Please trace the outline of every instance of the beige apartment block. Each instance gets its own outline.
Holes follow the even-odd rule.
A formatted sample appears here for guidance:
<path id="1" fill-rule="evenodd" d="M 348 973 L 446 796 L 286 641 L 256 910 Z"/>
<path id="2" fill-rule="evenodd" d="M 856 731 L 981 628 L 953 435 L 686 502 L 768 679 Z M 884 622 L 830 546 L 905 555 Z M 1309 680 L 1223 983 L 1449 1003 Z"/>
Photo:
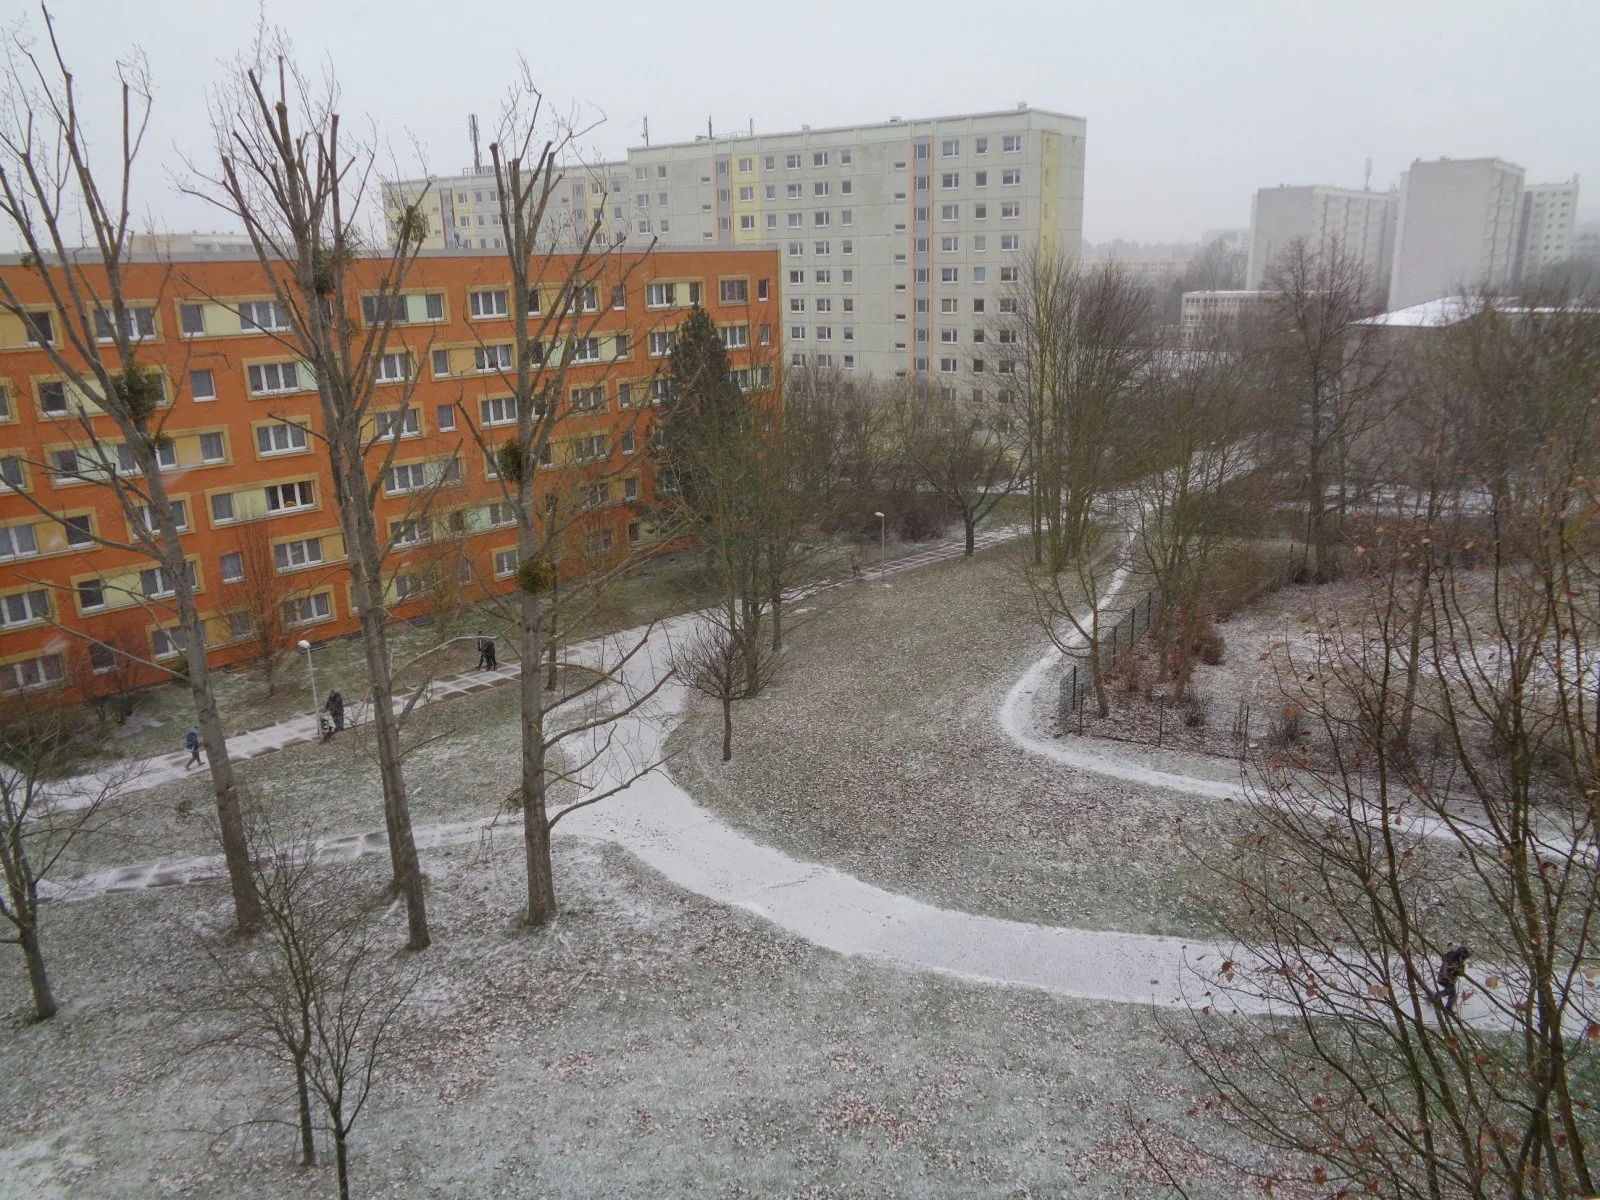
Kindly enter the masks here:
<path id="1" fill-rule="evenodd" d="M 1399 309 L 1480 286 L 1507 287 L 1514 279 L 1524 169 L 1496 158 L 1417 160 L 1402 176 L 1396 245 L 1387 307 Z"/>
<path id="2" fill-rule="evenodd" d="M 1260 188 L 1252 202 L 1252 222 L 1246 271 L 1246 289 L 1261 289 L 1286 248 L 1296 239 L 1303 239 L 1312 251 L 1325 254 L 1334 243 L 1361 261 L 1378 299 L 1387 289 L 1392 263 L 1398 205 L 1398 194 L 1313 185 Z"/>
<path id="3" fill-rule="evenodd" d="M 769 245 L 779 248 L 784 270 L 783 355 L 790 365 L 823 366 L 887 377 L 917 376 L 967 386 L 1015 368 L 1011 350 L 989 341 L 987 327 L 1009 302 L 1008 291 L 1032 248 L 1043 243 L 1075 257 L 1081 247 L 1085 126 L 1084 119 L 1023 106 L 1001 111 L 769 134 L 735 134 L 629 149 L 627 161 L 569 167 L 550 238 L 568 246 L 573 232 L 602 213 L 600 236 L 611 244 L 712 248 Z M 436 244 L 492 250 L 501 236 L 492 174 L 385 184 L 385 201 L 392 220 L 402 201 L 422 194 Z"/>
<path id="4" fill-rule="evenodd" d="M 1578 181 L 1576 177 L 1564 183 L 1530 184 L 1522 188 L 1518 218 L 1517 252 L 1514 274 L 1518 280 L 1532 280 L 1545 268 L 1569 261 L 1573 256 L 1576 215 L 1578 204 Z"/>

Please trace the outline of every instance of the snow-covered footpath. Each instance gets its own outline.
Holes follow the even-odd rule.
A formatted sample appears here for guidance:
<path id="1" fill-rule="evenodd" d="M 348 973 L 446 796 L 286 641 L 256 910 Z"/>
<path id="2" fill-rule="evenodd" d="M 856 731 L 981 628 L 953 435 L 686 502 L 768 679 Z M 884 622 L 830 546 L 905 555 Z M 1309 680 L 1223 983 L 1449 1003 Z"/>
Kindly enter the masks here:
<path id="1" fill-rule="evenodd" d="M 695 618 L 687 615 L 658 625 L 643 649 L 626 659 L 612 686 L 624 693 L 654 695 L 610 731 L 594 730 L 591 745 L 572 749 L 576 761 L 593 758 L 577 800 L 626 786 L 602 803 L 572 811 L 556 826 L 559 834 L 614 841 L 679 886 L 706 897 L 753 913 L 820 947 L 985 983 L 1036 988 L 1068 997 L 1166 1006 L 1216 1003 L 1209 989 L 1223 963 L 1241 957 L 1227 947 L 1132 933 L 1038 925 L 940 908 L 877 887 L 828 866 L 802 861 L 754 841 L 702 807 L 659 766 L 628 783 L 642 764 L 659 763 L 667 736 L 686 713 L 687 690 L 670 675 L 673 639 L 685 635 Z M 1054 650 L 1028 670 L 1006 695 L 996 719 L 1023 750 L 1065 758 L 1073 765 L 1126 780 L 1210 796 L 1225 796 L 1238 790 L 1212 781 L 1159 772 L 1052 745 L 1031 732 L 1033 699 L 1058 657 Z M 61 899 L 84 899 L 146 887 L 177 886 L 223 873 L 220 856 L 127 866 L 76 877 L 57 893 Z M 417 827 L 419 850 L 496 836 L 494 819 Z M 383 851 L 384 836 L 376 832 L 329 839 L 324 848 L 331 858 Z M 579 660 L 616 662 L 618 642 L 597 641 L 574 649 Z M 1113 603 L 1127 577 L 1119 572 L 1099 602 Z M 487 682 L 468 677 L 450 690 L 470 690 Z M 303 740 L 297 728 L 283 730 L 288 740 Z M 159 781 L 168 768 L 164 761 L 154 773 Z M 1225 1007 L 1236 1006 L 1238 993 L 1229 994 Z M 498 835 L 518 837 L 514 827 Z"/>

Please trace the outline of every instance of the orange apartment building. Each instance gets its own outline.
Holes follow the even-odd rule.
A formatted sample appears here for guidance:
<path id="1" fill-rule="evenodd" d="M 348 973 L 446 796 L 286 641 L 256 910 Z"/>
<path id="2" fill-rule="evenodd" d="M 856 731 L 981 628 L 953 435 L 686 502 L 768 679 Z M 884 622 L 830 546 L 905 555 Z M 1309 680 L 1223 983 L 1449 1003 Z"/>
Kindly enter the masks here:
<path id="1" fill-rule="evenodd" d="M 168 493 L 182 505 L 183 533 L 213 666 L 238 662 L 257 654 L 250 615 L 262 592 L 259 575 L 270 569 L 290 639 L 323 640 L 356 629 L 330 472 L 317 436 L 321 409 L 310 370 L 270 332 L 287 324 L 255 259 L 212 254 L 129 266 L 126 289 L 143 365 L 164 378 Z M 127 540 L 127 521 L 109 488 L 65 477 L 85 440 L 76 414 L 83 404 L 33 337 L 60 336 L 62 313 L 50 311 L 42 282 L 13 259 L 0 265 L 17 297 L 40 302 L 26 322 L 0 312 L 0 693 L 60 687 L 92 695 L 97 677 L 129 670 L 112 646 L 158 661 L 184 653 L 166 583 L 146 555 L 97 545 L 90 534 Z M 515 431 L 516 413 L 505 374 L 513 359 L 509 271 L 500 255 L 426 252 L 407 279 L 373 406 L 377 430 L 399 440 L 376 513 L 395 546 L 386 567 L 386 598 L 395 619 L 419 616 L 436 603 L 442 562 L 464 595 L 513 589 L 517 535 L 483 442 L 493 446 Z M 694 305 L 703 306 L 719 326 L 741 383 L 768 384 L 779 317 L 779 266 L 775 249 L 685 249 L 606 262 L 582 303 L 593 315 L 591 334 L 565 347 L 568 414 L 558 422 L 539 487 L 580 492 L 584 512 L 580 561 L 612 557 L 651 541 L 649 433 L 676 327 Z M 539 289 L 541 309 L 556 302 L 571 260 L 552 259 Z M 91 412 L 98 437 L 114 443 L 115 425 Z M 376 317 L 374 296 L 362 296 L 364 320 Z"/>

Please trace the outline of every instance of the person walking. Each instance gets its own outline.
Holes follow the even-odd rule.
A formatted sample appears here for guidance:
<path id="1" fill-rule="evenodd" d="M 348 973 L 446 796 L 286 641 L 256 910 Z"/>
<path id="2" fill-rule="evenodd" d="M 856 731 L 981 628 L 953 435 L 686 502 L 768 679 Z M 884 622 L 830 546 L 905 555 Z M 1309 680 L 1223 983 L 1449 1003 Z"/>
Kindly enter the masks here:
<path id="1" fill-rule="evenodd" d="M 477 638 L 478 661 L 475 669 L 480 670 L 488 669 L 492 658 L 493 648 L 492 642 L 479 631 Z"/>
<path id="2" fill-rule="evenodd" d="M 1472 951 L 1468 946 L 1448 947 L 1443 956 L 1436 977 L 1439 998 L 1446 1013 L 1453 1013 L 1457 1000 L 1457 983 L 1465 974 L 1465 963 L 1471 957 Z"/>
<path id="3" fill-rule="evenodd" d="M 201 743 L 197 727 L 192 725 L 187 732 L 185 740 L 185 746 L 189 751 L 191 756 L 186 765 L 186 770 L 197 765 L 201 765 Z"/>
<path id="4" fill-rule="evenodd" d="M 497 653 L 495 641 L 491 638 L 485 640 L 483 652 L 487 670 L 497 670 Z"/>
<path id="5" fill-rule="evenodd" d="M 332 721 L 333 732 L 343 732 L 345 714 L 343 697 L 341 693 L 336 690 L 330 692 L 325 706 Z"/>

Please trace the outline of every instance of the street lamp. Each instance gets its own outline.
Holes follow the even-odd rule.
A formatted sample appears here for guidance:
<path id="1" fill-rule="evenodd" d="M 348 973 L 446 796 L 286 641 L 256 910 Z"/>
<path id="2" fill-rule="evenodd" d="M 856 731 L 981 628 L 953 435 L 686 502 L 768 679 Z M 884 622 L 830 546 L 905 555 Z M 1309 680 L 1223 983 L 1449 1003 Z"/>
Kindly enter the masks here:
<path id="1" fill-rule="evenodd" d="M 880 576 L 886 567 L 886 522 L 885 513 L 881 511 L 875 511 L 874 515 L 880 520 Z"/>
<path id="2" fill-rule="evenodd" d="M 320 712 L 320 706 L 318 700 L 316 687 L 313 661 L 311 655 L 311 644 L 306 639 L 301 639 L 297 644 L 297 648 L 305 654 L 307 663 L 313 697 L 314 714 Z"/>

